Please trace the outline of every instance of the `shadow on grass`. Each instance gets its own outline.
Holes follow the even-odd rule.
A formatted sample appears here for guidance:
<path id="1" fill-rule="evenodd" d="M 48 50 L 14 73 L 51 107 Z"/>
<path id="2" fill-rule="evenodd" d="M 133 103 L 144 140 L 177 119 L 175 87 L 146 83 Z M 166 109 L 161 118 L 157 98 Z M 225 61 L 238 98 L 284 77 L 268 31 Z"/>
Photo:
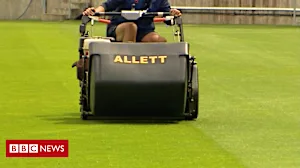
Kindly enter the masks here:
<path id="1" fill-rule="evenodd" d="M 66 113 L 62 115 L 58 116 L 50 115 L 42 115 L 36 116 L 39 118 L 43 120 L 49 121 L 54 123 L 55 124 L 72 124 L 70 125 L 77 124 L 82 124 L 86 125 L 93 124 L 127 124 L 146 125 L 155 125 L 159 124 L 163 125 L 170 124 L 176 124 L 180 122 L 181 121 L 175 120 L 155 119 L 130 119 L 132 118 L 126 119 L 113 119 L 115 120 L 109 119 L 105 119 L 93 118 L 86 120 L 82 120 L 79 112 L 74 112 L 76 113 Z"/>

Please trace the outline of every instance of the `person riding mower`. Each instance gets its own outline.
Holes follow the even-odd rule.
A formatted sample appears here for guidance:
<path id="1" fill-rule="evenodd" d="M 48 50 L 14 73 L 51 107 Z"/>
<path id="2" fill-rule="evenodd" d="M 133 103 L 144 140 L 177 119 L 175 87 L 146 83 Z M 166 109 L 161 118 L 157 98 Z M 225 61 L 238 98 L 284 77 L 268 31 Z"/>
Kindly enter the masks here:
<path id="1" fill-rule="evenodd" d="M 167 42 L 166 38 L 159 35 L 155 30 L 155 26 L 153 22 L 153 18 L 149 17 L 145 18 L 141 18 L 135 21 L 130 21 L 126 20 L 123 16 L 114 16 L 110 19 L 111 23 L 107 27 L 107 37 L 113 37 L 118 42 Z M 87 8 L 83 13 L 83 15 L 88 16 L 92 16 L 96 12 L 105 12 L 114 11 L 119 12 L 123 10 L 145 10 L 148 12 L 170 12 L 174 16 L 181 16 L 181 12 L 176 9 L 171 9 L 170 4 L 167 0 L 112 0 L 108 0 L 104 2 L 97 8 L 93 7 Z"/>
<path id="2" fill-rule="evenodd" d="M 86 121 L 88 118 L 111 119 L 145 119 L 192 120 L 198 118 L 198 75 L 197 64 L 194 57 L 189 54 L 190 50 L 189 44 L 184 41 L 183 27 L 181 13 L 176 10 L 171 10 L 169 5 L 162 5 L 165 0 L 154 0 L 146 7 L 142 8 L 138 1 L 135 1 L 134 9 L 130 8 L 127 0 L 108 0 L 97 8 L 89 8 L 83 12 L 82 21 L 80 26 L 79 55 L 80 68 L 78 68 L 78 63 L 72 65 L 77 67 L 77 76 L 80 86 L 80 106 L 81 118 Z M 158 21 L 173 26 L 174 38 L 177 37 L 178 41 L 174 43 L 166 42 L 165 38 L 155 32 L 154 22 Z M 86 30 L 86 24 L 90 21 L 93 28 L 94 21 L 107 23 L 107 37 L 90 36 L 90 32 Z M 100 18 L 106 16 L 112 17 L 110 20 Z M 106 12 L 114 9 L 116 12 Z M 117 9 L 118 4 L 121 9 Z M 168 12 L 161 12 L 163 10 Z"/>

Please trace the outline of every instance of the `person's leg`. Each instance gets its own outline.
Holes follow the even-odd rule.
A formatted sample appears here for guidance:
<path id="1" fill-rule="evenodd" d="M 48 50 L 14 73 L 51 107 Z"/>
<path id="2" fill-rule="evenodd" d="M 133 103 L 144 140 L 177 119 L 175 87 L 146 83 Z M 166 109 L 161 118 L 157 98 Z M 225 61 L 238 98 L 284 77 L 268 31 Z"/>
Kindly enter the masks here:
<path id="1" fill-rule="evenodd" d="M 167 42 L 167 40 L 163 37 L 158 34 L 158 33 L 151 31 L 149 32 L 141 33 L 141 35 L 139 35 L 144 37 L 141 37 L 141 42 Z"/>
<path id="2" fill-rule="evenodd" d="M 115 31 L 116 37 L 116 41 L 127 42 L 136 42 L 137 30 L 137 25 L 135 23 L 131 22 L 124 22 L 126 23 L 122 23 L 116 27 Z"/>

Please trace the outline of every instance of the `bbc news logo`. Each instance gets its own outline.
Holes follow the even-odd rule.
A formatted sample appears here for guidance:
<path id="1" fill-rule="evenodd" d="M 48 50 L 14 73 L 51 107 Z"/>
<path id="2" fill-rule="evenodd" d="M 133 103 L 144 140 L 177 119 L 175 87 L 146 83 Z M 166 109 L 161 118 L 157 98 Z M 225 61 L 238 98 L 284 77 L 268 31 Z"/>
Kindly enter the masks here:
<path id="1" fill-rule="evenodd" d="M 68 151 L 69 149 L 68 144 L 68 140 L 6 140 L 6 157 L 68 157 Z"/>

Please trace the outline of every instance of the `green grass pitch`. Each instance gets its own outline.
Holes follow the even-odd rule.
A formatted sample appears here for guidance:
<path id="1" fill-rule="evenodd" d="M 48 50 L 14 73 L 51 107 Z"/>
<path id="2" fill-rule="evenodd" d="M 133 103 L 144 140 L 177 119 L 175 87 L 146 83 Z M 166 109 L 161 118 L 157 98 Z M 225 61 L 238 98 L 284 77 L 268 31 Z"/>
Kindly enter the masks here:
<path id="1" fill-rule="evenodd" d="M 71 69 L 71 65 L 78 57 L 78 30 L 79 22 L 34 22 L 24 21 L 18 22 L 0 21 L 0 75 L 1 79 L 0 114 L 1 155 L 0 168 L 72 168 L 197 168 L 300 168 L 300 28 L 295 27 L 211 25 L 185 26 L 185 36 L 191 47 L 191 53 L 197 57 L 199 71 L 200 93 L 200 108 L 198 120 L 190 122 L 184 121 L 176 124 L 140 123 L 103 123 L 95 121 L 81 121 L 78 104 L 79 92 L 78 82 L 75 78 L 75 69 Z M 69 158 L 5 158 L 5 139 L 68 139 L 70 147 Z M 172 41 L 171 28 L 158 26 L 157 30 Z M 106 28 L 102 25 L 97 25 L 98 35 L 104 35 Z"/>

